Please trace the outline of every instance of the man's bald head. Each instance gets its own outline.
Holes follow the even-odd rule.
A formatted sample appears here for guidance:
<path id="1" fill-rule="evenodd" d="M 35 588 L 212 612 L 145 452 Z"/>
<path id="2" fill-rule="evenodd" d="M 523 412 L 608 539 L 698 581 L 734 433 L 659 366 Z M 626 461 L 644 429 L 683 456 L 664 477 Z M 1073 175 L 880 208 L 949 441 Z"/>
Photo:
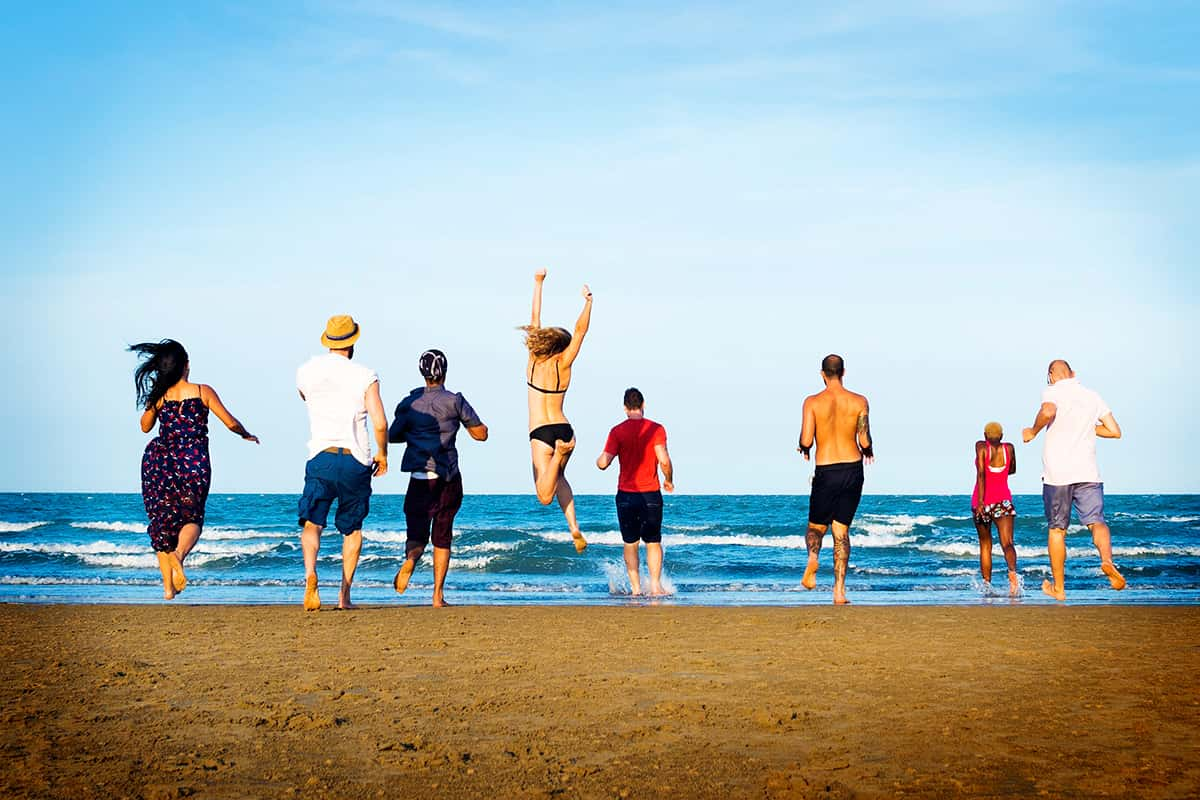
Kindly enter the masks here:
<path id="1" fill-rule="evenodd" d="M 1056 359 L 1049 363 L 1048 374 L 1052 382 L 1055 381 L 1074 377 L 1074 373 L 1067 361 L 1063 359 Z"/>

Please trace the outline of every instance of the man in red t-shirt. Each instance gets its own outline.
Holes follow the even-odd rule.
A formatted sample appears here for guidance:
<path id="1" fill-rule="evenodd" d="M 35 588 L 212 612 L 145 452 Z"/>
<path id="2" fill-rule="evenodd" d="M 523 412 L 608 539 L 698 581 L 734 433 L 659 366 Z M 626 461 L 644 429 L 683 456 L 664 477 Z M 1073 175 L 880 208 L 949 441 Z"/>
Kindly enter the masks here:
<path id="1" fill-rule="evenodd" d="M 661 543 L 663 504 L 658 475 L 659 467 L 663 475 L 662 489 L 673 493 L 673 467 L 667 449 L 664 426 L 644 418 L 644 397 L 638 389 L 630 388 L 624 394 L 624 406 L 627 419 L 611 430 L 604 448 L 596 463 L 601 470 L 606 470 L 615 458 L 620 460 L 616 506 L 624 547 L 624 556 L 633 595 L 641 594 L 638 555 L 638 540 L 646 543 L 646 559 L 651 581 L 650 596 L 666 595 L 661 583 L 663 555 Z"/>

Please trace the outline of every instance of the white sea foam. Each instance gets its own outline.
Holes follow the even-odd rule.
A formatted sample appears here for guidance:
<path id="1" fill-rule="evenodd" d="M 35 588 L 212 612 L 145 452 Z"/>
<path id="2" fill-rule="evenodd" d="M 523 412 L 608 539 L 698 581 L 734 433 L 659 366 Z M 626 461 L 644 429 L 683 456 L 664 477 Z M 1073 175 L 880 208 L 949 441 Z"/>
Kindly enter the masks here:
<path id="1" fill-rule="evenodd" d="M 936 574 L 947 576 L 967 576 L 976 574 L 977 570 L 973 568 L 940 568 L 936 570 Z"/>
<path id="2" fill-rule="evenodd" d="M 40 553 L 54 555 L 78 555 L 103 553 L 112 554 L 143 554 L 149 549 L 145 546 L 129 545 L 119 545 L 106 541 L 98 541 L 80 545 L 36 542 L 30 543 L 0 542 L 0 552 L 21 553 Z"/>
<path id="3" fill-rule="evenodd" d="M 452 566 L 456 570 L 460 569 L 471 570 L 483 570 L 493 561 L 498 557 L 495 554 L 488 556 L 474 556 L 470 557 L 453 559 Z"/>
<path id="4" fill-rule="evenodd" d="M 281 539 L 299 538 L 299 529 L 292 531 L 281 531 L 277 530 L 265 531 L 254 529 L 245 529 L 222 527 L 213 527 L 203 529 L 201 541 L 208 540 L 243 540 L 268 538 Z"/>
<path id="5" fill-rule="evenodd" d="M 506 552 L 515 550 L 520 547 L 521 542 L 503 542 L 486 541 L 477 543 L 456 546 L 456 552 L 461 553 L 494 552 Z"/>
<path id="6" fill-rule="evenodd" d="M 548 594 L 578 594 L 583 592 L 583 586 L 576 584 L 542 584 L 514 582 L 512 583 L 494 583 L 487 585 L 487 591 L 505 593 Z"/>
<path id="7" fill-rule="evenodd" d="M 677 534 L 663 534 L 663 545 L 670 547 L 695 546 L 778 548 L 807 550 L 806 536 L 799 534 L 776 536 L 765 536 L 749 534 L 701 535 Z M 914 541 L 916 537 L 904 537 L 886 530 L 870 531 L 861 534 L 851 530 L 851 546 L 870 548 L 896 547 Z M 585 532 L 585 537 L 590 544 L 622 546 L 623 542 L 619 531 Z M 537 532 L 532 535 L 547 541 L 566 543 L 572 541 L 569 532 Z"/>
<path id="8" fill-rule="evenodd" d="M 1113 548 L 1113 555 L 1127 557 L 1175 555 L 1196 557 L 1200 555 L 1200 548 L 1164 545 L 1151 545 L 1147 546 L 1122 546 Z M 923 543 L 916 546 L 920 550 L 954 556 L 978 556 L 979 547 L 977 542 L 945 542 L 941 543 Z M 1035 547 L 1016 545 L 1018 557 L 1025 558 L 1047 557 L 1048 553 L 1047 547 Z M 1092 547 L 1069 547 L 1067 553 L 1070 558 L 1095 556 L 1096 550 Z"/>
<path id="9" fill-rule="evenodd" d="M 122 532 L 145 533 L 148 525 L 141 523 L 117 522 L 94 521 L 92 522 L 79 522 L 71 523 L 71 527 L 79 529 L 86 529 Z"/>
<path id="10" fill-rule="evenodd" d="M 157 585 L 161 582 L 155 579 L 137 578 L 116 579 L 110 578 L 83 577 L 37 576 L 0 576 L 0 585 L 28 585 L 33 586 L 42 585 L 49 586 L 98 585 L 143 586 Z"/>
<path id="11" fill-rule="evenodd" d="M 18 533 L 30 530 L 49 524 L 49 523 L 41 521 L 19 522 L 12 522 L 0 521 L 0 533 Z"/>
<path id="12" fill-rule="evenodd" d="M 123 554 L 89 554 L 81 555 L 81 559 L 88 565 L 121 568 L 135 568 L 156 569 L 158 565 L 156 554 L 149 552 L 141 555 Z M 188 557 L 185 567 L 189 568 L 207 563 L 223 557 L 219 555 L 193 554 Z"/>

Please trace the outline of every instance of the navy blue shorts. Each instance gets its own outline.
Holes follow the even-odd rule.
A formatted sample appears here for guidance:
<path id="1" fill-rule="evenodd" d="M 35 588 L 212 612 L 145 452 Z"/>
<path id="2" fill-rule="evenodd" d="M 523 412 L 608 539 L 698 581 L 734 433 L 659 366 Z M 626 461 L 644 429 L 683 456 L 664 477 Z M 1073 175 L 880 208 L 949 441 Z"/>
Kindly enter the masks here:
<path id="1" fill-rule="evenodd" d="M 338 503 L 335 519 L 335 527 L 344 537 L 361 529 L 368 512 L 371 493 L 372 466 L 364 465 L 350 454 L 321 452 L 306 463 L 304 490 L 299 502 L 299 522 L 302 527 L 307 521 L 325 528 L 332 503 L 336 498 Z"/>
<path id="2" fill-rule="evenodd" d="M 1103 484 L 1091 482 L 1058 486 L 1043 484 L 1044 507 L 1049 529 L 1067 530 L 1073 506 L 1081 524 L 1088 525 L 1105 522 L 1104 509 Z"/>
<path id="3" fill-rule="evenodd" d="M 628 544 L 635 544 L 640 540 L 647 543 L 660 543 L 663 514 L 663 499 L 660 491 L 638 493 L 618 491 L 616 495 L 616 507 L 623 543 Z"/>

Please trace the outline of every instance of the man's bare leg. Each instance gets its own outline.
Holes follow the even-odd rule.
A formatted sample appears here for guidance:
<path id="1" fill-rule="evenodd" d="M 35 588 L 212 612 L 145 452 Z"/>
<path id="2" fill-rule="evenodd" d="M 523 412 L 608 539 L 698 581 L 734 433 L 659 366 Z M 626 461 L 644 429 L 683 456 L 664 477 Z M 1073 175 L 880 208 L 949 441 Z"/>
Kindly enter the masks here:
<path id="1" fill-rule="evenodd" d="M 1065 530 L 1050 528 L 1048 536 L 1048 548 L 1053 581 L 1043 581 L 1042 590 L 1045 594 L 1059 601 L 1065 601 L 1065 561 L 1066 557 Z"/>
<path id="2" fill-rule="evenodd" d="M 1126 581 L 1113 565 L 1112 560 L 1111 531 L 1105 523 L 1094 523 L 1088 526 L 1092 534 L 1093 542 L 1101 558 L 1101 569 L 1108 578 L 1113 589 L 1119 591 L 1125 588 Z"/>
<path id="3" fill-rule="evenodd" d="M 451 548 L 443 548 L 434 546 L 433 558 L 434 585 L 432 603 L 433 607 L 445 607 L 449 605 L 444 599 L 444 584 L 448 571 L 451 555 Z"/>
<path id="4" fill-rule="evenodd" d="M 847 526 L 835 521 L 832 524 L 834 544 L 834 583 L 833 600 L 834 604 L 849 604 L 845 591 L 845 578 L 848 566 L 851 545 Z"/>
<path id="5" fill-rule="evenodd" d="M 164 600 L 171 600 L 175 598 L 176 594 L 173 583 L 173 570 L 171 554 L 163 551 L 155 551 L 163 582 Z"/>
<path id="6" fill-rule="evenodd" d="M 351 602 L 351 587 L 362 547 L 362 530 L 357 530 L 343 538 L 342 579 L 339 595 L 338 608 L 342 610 L 352 610 L 357 607 Z"/>
<path id="7" fill-rule="evenodd" d="M 1013 540 L 1014 520 L 1012 516 L 998 518 L 996 522 L 1000 543 L 1002 548 L 1007 567 L 1007 574 L 1009 585 L 1009 595 L 1015 598 L 1020 592 L 1020 585 L 1017 573 L 1017 556 Z"/>
<path id="8" fill-rule="evenodd" d="M 637 542 L 631 543 L 625 543 L 623 546 L 623 556 L 631 588 L 631 594 L 636 596 L 641 594 L 639 562 L 639 546 Z"/>
<path id="9" fill-rule="evenodd" d="M 650 596 L 663 596 L 667 594 L 661 583 L 663 560 L 663 549 L 661 543 L 648 543 L 645 545 L 646 551 L 646 560 L 651 583 Z"/>
<path id="10" fill-rule="evenodd" d="M 305 611 L 318 611 L 321 605 L 318 591 L 316 567 L 321 535 L 322 527 L 306 521 L 301 536 L 301 542 L 305 568 L 306 587 L 303 604 Z"/>
<path id="11" fill-rule="evenodd" d="M 986 524 L 976 523 L 976 527 L 979 541 L 980 553 L 980 566 L 981 576 L 984 582 L 990 584 L 992 575 L 992 544 L 991 523 Z"/>
<path id="12" fill-rule="evenodd" d="M 806 541 L 808 553 L 808 559 L 804 575 L 801 582 L 803 587 L 809 590 L 815 589 L 816 584 L 816 574 L 818 570 L 818 560 L 824 536 L 827 530 L 827 526 L 809 522 L 806 534 Z"/>

